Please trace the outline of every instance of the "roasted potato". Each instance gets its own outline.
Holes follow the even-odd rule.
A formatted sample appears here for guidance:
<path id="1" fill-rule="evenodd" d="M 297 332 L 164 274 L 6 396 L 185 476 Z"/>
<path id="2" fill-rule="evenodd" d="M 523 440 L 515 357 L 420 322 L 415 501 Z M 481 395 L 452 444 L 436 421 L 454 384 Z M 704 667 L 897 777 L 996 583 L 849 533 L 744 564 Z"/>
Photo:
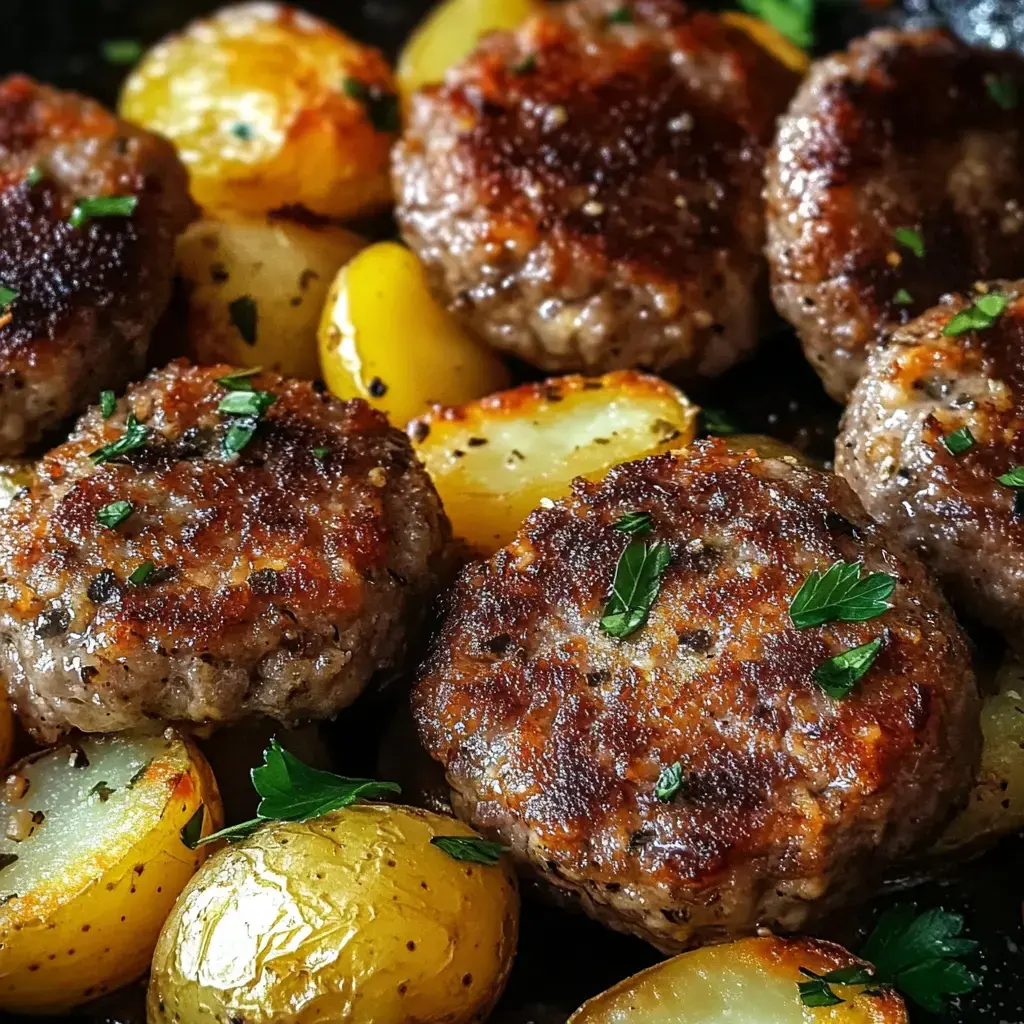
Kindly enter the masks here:
<path id="1" fill-rule="evenodd" d="M 514 954 L 518 921 L 518 900 L 514 876 L 506 863 L 490 866 L 456 860 L 429 842 L 438 835 L 474 836 L 472 831 L 456 820 L 425 811 L 385 804 L 355 805 L 307 823 L 273 823 L 216 854 L 186 888 L 164 928 L 154 956 L 148 998 L 149 1023 L 208 1024 L 243 1019 L 248 1024 L 287 1020 L 293 1024 L 358 1021 L 362 1024 L 404 1024 L 408 1022 L 458 1024 L 483 1018 L 501 993 Z"/>
<path id="2" fill-rule="evenodd" d="M 480 37 L 491 31 L 516 28 L 526 17 L 543 9 L 543 4 L 537 0 L 445 0 L 430 12 L 406 43 L 399 57 L 397 68 L 397 77 L 403 93 L 407 94 L 424 85 L 442 80 L 447 69 L 458 63 L 472 51 Z"/>
<path id="3" fill-rule="evenodd" d="M 202 755 L 176 732 L 168 729 L 164 734 L 92 736 L 33 755 L 7 771 L 0 804 L 0 1009 L 11 1012 L 61 1012 L 139 977 L 146 970 L 161 927 L 175 900 L 207 852 L 185 847 L 181 829 L 189 827 L 205 835 L 220 825 L 220 807 L 215 781 Z"/>
<path id="4" fill-rule="evenodd" d="M 314 226 L 276 218 L 202 220 L 189 227 L 177 243 L 178 269 L 186 290 L 185 324 L 189 354 L 199 364 L 228 363 L 235 366 L 261 366 L 289 376 L 311 379 L 319 376 L 317 330 L 325 298 L 337 270 L 363 246 L 362 238 L 334 225 Z"/>
<path id="5" fill-rule="evenodd" d="M 573 477 L 598 478 L 616 464 L 684 446 L 693 439 L 697 410 L 680 391 L 658 378 L 633 371 L 617 371 L 598 378 L 568 376 L 526 385 L 453 408 L 438 407 L 409 424 L 408 432 L 440 494 L 456 534 L 482 554 L 491 552 L 510 540 L 526 515 L 544 499 L 555 499 L 567 493 Z"/>
<path id="6" fill-rule="evenodd" d="M 399 244 L 386 242 L 369 247 L 341 269 L 331 289 L 319 330 L 320 361 L 323 377 L 332 393 L 342 398 L 361 397 L 386 413 L 400 427 L 435 403 L 459 404 L 507 386 L 510 379 L 503 362 L 488 348 L 469 337 L 430 294 L 422 266 L 415 255 Z"/>
<path id="7" fill-rule="evenodd" d="M 6 508 L 18 493 L 31 482 L 33 471 L 32 464 L 26 460 L 16 459 L 0 459 L 0 510 Z"/>
<path id="8" fill-rule="evenodd" d="M 768 435 L 758 434 L 733 434 L 721 438 L 727 449 L 734 452 L 744 452 L 752 449 L 763 458 L 781 459 L 789 461 L 794 460 L 800 464 L 813 467 L 817 465 L 815 461 L 795 447 Z"/>
<path id="9" fill-rule="evenodd" d="M 840 946 L 816 940 L 763 937 L 706 947 L 673 957 L 625 980 L 588 1002 L 569 1018 L 569 1024 L 741 1024 L 906 1024 L 908 1017 L 903 1002 L 894 991 L 886 989 L 875 995 L 866 995 L 864 986 L 831 984 L 833 993 L 844 1002 L 826 1008 L 803 1005 L 798 984 L 810 980 L 800 972 L 801 967 L 820 976 L 838 968 L 863 964 Z"/>
<path id="10" fill-rule="evenodd" d="M 388 163 L 390 146 L 400 125 L 394 76 L 380 52 L 357 43 L 323 21 L 281 3 L 248 3 L 227 7 L 168 38 L 147 52 L 126 79 L 119 105 L 122 116 L 170 138 L 190 172 L 193 197 L 206 211 L 256 214 L 296 205 L 326 217 L 345 218 L 374 211 L 390 202 Z"/>

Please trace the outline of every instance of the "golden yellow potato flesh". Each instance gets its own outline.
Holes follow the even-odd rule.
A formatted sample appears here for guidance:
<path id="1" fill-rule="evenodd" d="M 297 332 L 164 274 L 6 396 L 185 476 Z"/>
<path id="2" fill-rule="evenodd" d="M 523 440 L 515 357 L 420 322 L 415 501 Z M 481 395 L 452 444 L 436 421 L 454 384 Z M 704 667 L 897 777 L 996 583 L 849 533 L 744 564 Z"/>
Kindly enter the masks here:
<path id="1" fill-rule="evenodd" d="M 27 460 L 15 459 L 0 459 L 0 510 L 6 508 L 20 491 L 30 483 L 33 475 L 33 464 Z"/>
<path id="2" fill-rule="evenodd" d="M 202 755 L 176 732 L 152 735 L 89 736 L 29 758 L 5 771 L 0 803 L 0 1011 L 49 1014 L 64 1011 L 138 978 L 146 971 L 162 925 L 175 900 L 208 851 L 187 849 L 180 831 L 202 810 L 202 835 L 220 826 L 220 805 L 215 781 Z"/>
<path id="3" fill-rule="evenodd" d="M 351 806 L 308 823 L 275 823 L 216 853 L 185 890 L 166 923 L 154 956 L 147 1003 L 149 1024 L 207 1024 L 244 1019 L 246 1024 L 336 1022 L 367 1024 L 460 1024 L 485 1017 L 503 988 L 514 953 L 518 921 L 518 899 L 514 877 L 506 863 L 490 866 L 456 861 L 429 841 L 438 835 L 475 835 L 459 821 L 412 808 L 376 804 Z"/>
<path id="4" fill-rule="evenodd" d="M 408 94 L 424 85 L 442 80 L 447 70 L 464 59 L 473 49 L 481 36 L 492 31 L 515 28 L 529 16 L 542 10 L 545 5 L 536 0 L 444 0 L 428 14 L 404 46 L 397 64 L 397 77 L 403 93 Z"/>
<path id="5" fill-rule="evenodd" d="M 264 367 L 292 377 L 311 379 L 319 376 L 317 333 L 324 301 L 337 270 L 365 244 L 361 238 L 337 225 L 311 226 L 277 218 L 232 219 L 226 220 L 204 219 L 190 226 L 177 242 L 178 273 L 185 284 L 184 322 L 189 356 L 199 364 L 227 363 L 239 367 Z"/>
<path id="6" fill-rule="evenodd" d="M 323 21 L 281 3 L 248 3 L 226 8 L 168 38 L 147 52 L 126 80 L 118 107 L 124 117 L 171 138 L 189 171 L 193 196 L 206 211 L 257 214 L 295 204 L 326 217 L 344 218 L 373 211 L 389 202 L 388 153 L 397 129 L 396 82 L 381 53 L 357 43 Z"/>
<path id="7" fill-rule="evenodd" d="M 504 363 L 488 348 L 470 337 L 430 294 L 421 264 L 415 255 L 398 243 L 384 242 L 368 247 L 342 268 L 330 291 L 319 328 L 320 369 L 330 392 L 342 398 L 362 398 L 386 413 L 394 424 L 402 426 L 435 403 L 456 404 L 477 398 L 508 385 L 510 379 Z"/>

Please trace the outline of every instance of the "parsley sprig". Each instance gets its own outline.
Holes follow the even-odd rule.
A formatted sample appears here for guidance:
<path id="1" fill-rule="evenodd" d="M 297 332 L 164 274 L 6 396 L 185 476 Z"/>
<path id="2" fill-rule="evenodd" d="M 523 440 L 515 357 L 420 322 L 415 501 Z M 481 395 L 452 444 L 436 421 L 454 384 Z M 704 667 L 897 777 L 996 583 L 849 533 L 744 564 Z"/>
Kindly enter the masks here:
<path id="1" fill-rule="evenodd" d="M 233 455 L 244 449 L 252 439 L 265 413 L 276 400 L 276 396 L 271 392 L 255 389 L 250 378 L 257 373 L 258 369 L 235 371 L 217 380 L 227 392 L 218 405 L 218 412 L 230 418 L 222 443 L 222 449 L 226 455 Z"/>
<path id="2" fill-rule="evenodd" d="M 800 973 L 811 980 L 797 983 L 801 1002 L 807 1007 L 830 1007 L 846 1001 L 835 994 L 831 985 L 865 985 L 874 981 L 871 969 L 865 966 L 852 965 L 830 971 L 822 976 L 804 967 L 799 968 Z"/>
<path id="3" fill-rule="evenodd" d="M 941 440 L 943 445 L 951 456 L 957 457 L 967 452 L 976 445 L 976 440 L 969 427 L 962 427 L 943 436 Z"/>
<path id="4" fill-rule="evenodd" d="M 984 295 L 978 296 L 973 304 L 965 308 L 952 317 L 942 330 L 943 336 L 958 336 L 972 330 L 982 330 L 990 328 L 1005 310 L 1009 302 L 1009 296 L 999 292 L 991 292 Z"/>
<path id="5" fill-rule="evenodd" d="M 870 669 L 882 647 L 884 642 L 882 638 L 876 638 L 866 643 L 844 651 L 831 657 L 816 667 L 813 673 L 814 680 L 828 696 L 839 699 L 847 696 L 856 684 Z"/>
<path id="6" fill-rule="evenodd" d="M 98 218 L 113 217 L 128 217 L 133 214 L 138 204 L 138 197 L 134 195 L 125 195 L 121 196 L 102 196 L 82 198 L 77 201 L 68 220 L 68 224 L 73 228 L 80 228 L 90 220 Z"/>
<path id="7" fill-rule="evenodd" d="M 1004 486 L 1017 489 L 1024 488 L 1024 465 L 1018 465 L 998 477 L 998 482 Z"/>
<path id="8" fill-rule="evenodd" d="M 149 428 L 138 422 L 133 414 L 129 413 L 126 419 L 124 433 L 117 440 L 101 447 L 90 454 L 92 461 L 97 465 L 103 464 L 144 446 L 149 438 Z"/>
<path id="9" fill-rule="evenodd" d="M 814 25 L 814 14 L 815 0 L 739 0 L 739 4 L 743 9 L 767 22 L 798 47 L 805 49 L 813 45 L 815 40 Z"/>
<path id="10" fill-rule="evenodd" d="M 456 860 L 494 866 L 500 862 L 500 856 L 507 849 L 502 844 L 478 837 L 454 836 L 435 836 L 430 839 L 430 844 L 437 847 Z"/>
<path id="11" fill-rule="evenodd" d="M 865 621 L 883 614 L 890 606 L 887 600 L 895 589 L 897 578 L 889 573 L 872 573 L 861 579 L 862 563 L 835 562 L 824 574 L 816 570 L 810 573 L 789 605 L 789 617 L 796 628 L 804 629 L 832 622 L 846 622 Z"/>
<path id="12" fill-rule="evenodd" d="M 672 558 L 672 550 L 665 541 L 648 542 L 642 538 L 653 529 L 650 516 L 643 513 L 630 513 L 620 518 L 614 525 L 616 531 L 630 533 L 633 537 L 622 552 L 617 563 L 610 595 L 605 605 L 600 623 L 601 629 L 609 635 L 622 639 L 628 637 L 646 622 L 651 608 L 660 591 L 662 579 Z"/>
<path id="13" fill-rule="evenodd" d="M 894 239 L 902 246 L 906 248 L 918 258 L 923 258 L 925 255 L 925 245 L 922 234 L 915 229 L 904 227 L 898 227 L 893 232 Z"/>

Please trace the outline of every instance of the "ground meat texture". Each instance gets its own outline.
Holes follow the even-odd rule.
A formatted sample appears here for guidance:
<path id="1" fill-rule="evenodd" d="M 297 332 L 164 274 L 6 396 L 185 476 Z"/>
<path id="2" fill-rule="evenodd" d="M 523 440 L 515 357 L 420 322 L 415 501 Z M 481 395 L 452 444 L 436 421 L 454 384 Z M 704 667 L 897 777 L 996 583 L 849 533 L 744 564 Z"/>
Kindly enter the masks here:
<path id="1" fill-rule="evenodd" d="M 1024 58 L 1015 53 L 971 49 L 941 31 L 900 32 L 881 29 L 814 65 L 782 122 L 767 175 L 768 247 L 774 301 L 779 312 L 797 328 L 808 358 L 835 399 L 845 400 L 862 371 L 867 353 L 889 332 L 934 304 L 943 294 L 968 287 L 974 280 L 1018 274 L 1024 234 L 1024 107 Z M 895 238 L 899 228 L 917 232 L 924 246 L 923 257 Z"/>
<path id="2" fill-rule="evenodd" d="M 975 299 L 953 295 L 893 335 L 888 345 L 874 353 L 845 413 L 836 447 L 836 468 L 860 496 L 871 515 L 901 534 L 907 543 L 919 549 L 955 599 L 971 615 L 1003 631 L 1016 649 L 1024 654 L 1024 491 L 1001 484 L 998 478 L 1024 462 L 1024 299 L 1024 282 L 997 282 L 991 287 L 1013 297 L 1005 313 L 986 329 L 945 337 L 941 331 L 954 315 Z M 966 428 L 970 433 L 969 448 L 953 455 L 962 435 L 950 436 Z"/>
<path id="3" fill-rule="evenodd" d="M 578 0 L 528 20 L 518 32 L 493 34 L 440 86 L 427 87 L 413 97 L 409 123 L 395 154 L 394 175 L 398 219 L 404 238 L 423 260 L 438 296 L 477 333 L 493 345 L 548 371 L 598 372 L 641 366 L 680 376 L 717 375 L 753 348 L 756 340 L 763 289 L 762 161 L 777 117 L 796 85 L 795 76 L 741 32 L 710 13 L 692 13 L 674 0 Z"/>
<path id="4" fill-rule="evenodd" d="M 42 86 L 21 75 L 0 81 L 0 284 L 18 293 L 0 320 L 0 455 L 17 454 L 89 404 L 105 388 L 119 390 L 143 369 L 150 332 L 170 299 L 175 238 L 193 216 L 186 172 L 168 141 L 120 120 L 90 99 Z M 130 216 L 97 217 L 76 228 L 68 221 L 79 199 L 113 195 L 135 197 L 138 205 Z"/>
<path id="5" fill-rule="evenodd" d="M 33 733 L 47 740 L 65 730 L 114 731 L 154 718 L 223 723 L 262 713 L 286 722 L 333 714 L 357 696 L 374 673 L 395 669 L 441 576 L 449 530 L 438 497 L 404 435 L 361 401 L 341 402 L 304 383 L 263 372 L 253 383 L 276 396 L 248 445 L 235 455 L 224 454 L 224 439 L 233 419 L 216 410 L 226 391 L 216 380 L 229 368 L 195 369 L 179 361 L 132 388 L 106 421 L 95 408 L 84 416 L 69 441 L 45 455 L 28 493 L 0 514 L 0 677 L 6 678 L 13 706 Z M 97 466 L 89 454 L 124 435 L 130 413 L 151 432 L 144 446 Z M 97 513 L 115 501 L 130 501 L 134 512 L 113 529 L 99 523 Z M 133 585 L 130 577 L 146 561 L 155 568 L 143 582 Z"/>
<path id="6" fill-rule="evenodd" d="M 412 700 L 425 747 L 445 766 L 458 814 L 511 847 L 514 855 L 562 892 L 574 892 L 588 912 L 613 927 L 638 934 L 666 952 L 750 932 L 760 925 L 791 930 L 858 899 L 883 869 L 928 844 L 967 794 L 980 745 L 977 695 L 963 635 L 919 560 L 870 520 L 844 481 L 795 463 L 730 453 L 721 442 L 700 442 L 691 449 L 616 467 L 602 482 L 576 481 L 571 497 L 532 513 L 511 545 L 462 572 Z M 647 625 L 623 641 L 604 634 L 598 625 L 620 555 L 630 538 L 613 527 L 621 516 L 641 509 L 651 514 L 654 538 L 670 544 L 672 557 Z M 841 560 L 899 577 L 889 612 L 868 621 L 795 629 L 787 608 L 808 574 Z M 830 698 L 811 678 L 814 668 L 836 653 L 880 637 L 884 645 L 869 671 L 845 699 Z M 669 803 L 654 795 L 659 773 L 679 762 L 683 788 Z"/>

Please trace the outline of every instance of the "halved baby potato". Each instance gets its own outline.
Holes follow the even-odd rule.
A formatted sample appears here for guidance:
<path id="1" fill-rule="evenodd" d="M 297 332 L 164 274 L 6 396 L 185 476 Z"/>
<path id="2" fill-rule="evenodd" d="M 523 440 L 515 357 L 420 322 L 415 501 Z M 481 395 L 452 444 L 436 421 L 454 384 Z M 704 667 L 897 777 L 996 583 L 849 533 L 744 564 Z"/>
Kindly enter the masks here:
<path id="1" fill-rule="evenodd" d="M 190 173 L 192 195 L 205 210 L 257 214 L 296 205 L 328 217 L 345 218 L 374 211 L 390 202 L 389 150 L 400 125 L 395 79 L 379 51 L 359 44 L 318 18 L 281 3 L 245 3 L 224 8 L 151 48 L 127 78 L 118 105 L 122 116 L 170 138 Z"/>
<path id="2" fill-rule="evenodd" d="M 330 291 L 318 332 L 322 375 L 331 393 L 345 399 L 362 398 L 385 413 L 400 427 L 435 403 L 454 404 L 465 402 L 508 385 L 510 378 L 504 363 L 487 347 L 470 337 L 430 294 L 422 265 L 413 253 L 397 243 L 382 242 L 365 249 L 341 269 Z"/>
<path id="3" fill-rule="evenodd" d="M 146 971 L 161 927 L 177 897 L 208 851 L 188 849 L 182 838 L 183 827 L 205 835 L 220 826 L 220 804 L 215 781 L 202 755 L 175 731 L 85 737 L 29 757 L 8 770 L 0 798 L 0 1007 L 4 1012 L 61 1012 L 135 979 Z"/>
<path id="4" fill-rule="evenodd" d="M 901 998 L 892 990 L 831 983 L 831 991 L 843 1002 L 830 1006 L 807 1006 L 801 998 L 799 984 L 810 980 L 801 968 L 820 976 L 843 967 L 868 966 L 838 945 L 806 938 L 790 940 L 769 936 L 706 947 L 671 958 L 624 981 L 584 1004 L 569 1020 L 568 1024 L 906 1024 L 908 1016 Z"/>
<path id="5" fill-rule="evenodd" d="M 656 377 L 634 371 L 616 371 L 597 378 L 567 376 L 529 384 L 456 407 L 439 407 L 409 424 L 408 433 L 440 494 L 456 535 L 484 555 L 509 542 L 527 514 L 544 500 L 565 496 L 574 477 L 600 478 L 614 465 L 685 446 L 693 440 L 698 409 L 676 388 Z"/>
<path id="6" fill-rule="evenodd" d="M 185 327 L 189 356 L 199 364 L 227 363 L 239 367 L 261 366 L 294 377 L 312 379 L 320 375 L 316 333 L 326 295 L 338 269 L 365 245 L 361 237 L 333 224 L 307 224 L 275 217 L 219 220 L 204 219 L 189 226 L 177 243 L 178 272 L 185 285 Z"/>

